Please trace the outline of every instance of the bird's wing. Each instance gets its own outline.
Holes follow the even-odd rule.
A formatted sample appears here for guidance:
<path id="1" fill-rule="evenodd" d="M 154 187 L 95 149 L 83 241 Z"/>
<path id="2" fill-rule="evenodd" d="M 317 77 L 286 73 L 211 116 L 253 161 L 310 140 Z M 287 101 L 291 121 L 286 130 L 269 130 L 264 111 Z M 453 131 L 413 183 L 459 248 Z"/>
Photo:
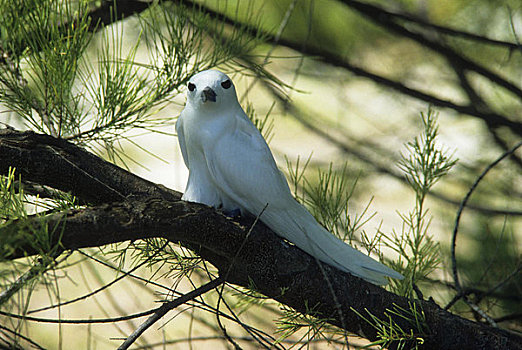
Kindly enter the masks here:
<path id="1" fill-rule="evenodd" d="M 324 229 L 304 207 L 295 201 L 284 177 L 277 167 L 268 146 L 259 132 L 250 121 L 236 116 L 238 126 L 220 137 L 214 145 L 209 145 L 205 151 L 207 166 L 216 187 L 234 202 L 254 215 L 260 215 L 264 210 L 261 220 L 279 235 L 290 241 L 319 260 L 378 284 L 386 284 L 385 275 L 402 279 L 401 275 L 349 246 Z"/>
<path id="2" fill-rule="evenodd" d="M 186 147 L 184 132 L 183 127 L 183 112 L 178 119 L 176 123 L 176 132 L 178 137 L 178 141 L 180 146 L 181 151 L 186 167 L 189 168 L 189 162 Z"/>
<path id="3" fill-rule="evenodd" d="M 273 157 L 265 141 L 253 124 L 242 116 L 235 116 L 237 121 L 236 128 L 228 132 L 214 145 L 205 151 L 208 168 L 217 188 L 232 200 L 254 215 L 258 215 L 267 204 L 273 209 L 284 206 L 284 201 L 293 199 L 286 180 L 277 167 Z"/>

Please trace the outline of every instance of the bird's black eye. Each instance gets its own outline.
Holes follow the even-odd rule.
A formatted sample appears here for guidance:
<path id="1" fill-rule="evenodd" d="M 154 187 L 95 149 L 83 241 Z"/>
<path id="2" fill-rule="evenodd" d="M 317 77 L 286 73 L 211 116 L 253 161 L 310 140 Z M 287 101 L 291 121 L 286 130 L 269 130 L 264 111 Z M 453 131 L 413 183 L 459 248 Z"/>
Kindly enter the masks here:
<path id="1" fill-rule="evenodd" d="M 223 81 L 221 84 L 221 85 L 224 89 L 228 89 L 230 88 L 232 84 L 231 80 L 225 80 L 227 81 Z"/>
<path id="2" fill-rule="evenodd" d="M 190 82 L 188 84 L 188 90 L 190 91 L 194 91 L 196 88 L 195 84 L 194 84 Z"/>

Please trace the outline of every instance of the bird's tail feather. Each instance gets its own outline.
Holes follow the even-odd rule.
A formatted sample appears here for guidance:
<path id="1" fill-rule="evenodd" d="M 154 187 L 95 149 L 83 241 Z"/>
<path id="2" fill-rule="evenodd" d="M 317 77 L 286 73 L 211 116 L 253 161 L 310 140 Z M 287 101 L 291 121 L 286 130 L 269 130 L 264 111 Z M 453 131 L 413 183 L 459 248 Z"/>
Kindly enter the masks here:
<path id="1" fill-rule="evenodd" d="M 268 207 L 266 211 L 262 214 L 261 220 L 273 230 L 281 235 L 311 255 L 328 264 L 355 275 L 375 284 L 382 285 L 387 284 L 386 276 L 394 278 L 403 279 L 402 275 L 353 248 L 339 239 L 323 228 L 307 210 L 296 201 L 295 204 L 283 211 L 273 211 Z"/>

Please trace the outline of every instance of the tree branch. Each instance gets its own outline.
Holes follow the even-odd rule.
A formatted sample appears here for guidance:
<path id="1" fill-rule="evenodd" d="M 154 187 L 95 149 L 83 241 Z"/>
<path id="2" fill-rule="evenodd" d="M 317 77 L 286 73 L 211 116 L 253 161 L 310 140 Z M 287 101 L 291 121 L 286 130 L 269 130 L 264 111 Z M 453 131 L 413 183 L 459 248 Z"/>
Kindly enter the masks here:
<path id="1" fill-rule="evenodd" d="M 499 46 L 507 48 L 511 50 L 522 50 L 522 45 L 515 43 L 490 38 L 485 36 L 479 35 L 461 30 L 457 30 L 452 28 L 435 24 L 409 14 L 389 11 L 379 8 L 377 8 L 379 13 L 387 16 L 392 19 L 399 19 L 408 22 L 414 23 L 419 26 L 432 29 L 442 34 L 454 37 L 459 37 L 470 40 L 487 44 Z M 365 3 L 364 5 L 371 7 L 376 7 Z M 362 3 L 353 1 L 353 3 Z"/>
<path id="2" fill-rule="evenodd" d="M 164 302 L 160 307 L 156 309 L 153 315 L 152 315 L 133 332 L 118 348 L 118 350 L 124 350 L 129 348 L 139 337 L 142 334 L 155 323 L 171 310 L 198 297 L 224 283 L 223 278 L 219 278 L 212 280 L 204 285 L 197 288 L 169 302 Z"/>
<path id="3" fill-rule="evenodd" d="M 106 26 L 123 19 L 142 12 L 150 7 L 154 2 L 148 2 L 133 0 L 114 1 L 110 0 L 108 1 L 102 1 L 101 6 L 92 10 L 88 15 L 92 20 L 89 27 L 90 31 L 95 31 Z"/>
<path id="4" fill-rule="evenodd" d="M 391 154 L 386 155 L 380 154 L 380 157 L 373 158 L 363 152 L 364 148 L 369 148 L 370 146 L 363 144 L 357 139 L 357 147 L 354 147 L 347 143 L 352 136 L 345 134 L 343 142 L 321 128 L 319 120 L 314 120 L 312 116 L 308 113 L 300 109 L 276 89 L 264 81 L 263 85 L 270 94 L 280 102 L 286 112 L 294 118 L 303 126 L 308 130 L 336 147 L 342 152 L 353 156 L 373 168 L 376 172 L 385 174 L 407 185 L 407 180 L 405 176 L 398 172 L 393 168 L 383 163 L 378 163 L 377 158 L 385 159 L 389 161 Z M 475 204 L 467 204 L 468 208 L 479 212 L 486 215 L 518 216 L 522 216 L 522 211 L 518 210 L 502 209 L 492 208 Z M 436 191 L 431 191 L 429 194 L 437 199 L 456 206 L 460 205 L 460 200 L 454 199 Z"/>
<path id="5" fill-rule="evenodd" d="M 371 72 L 363 68 L 350 63 L 346 58 L 336 53 L 330 52 L 322 48 L 311 46 L 282 37 L 276 37 L 265 31 L 262 36 L 266 42 L 284 46 L 300 53 L 317 59 L 332 66 L 342 68 L 358 76 L 369 79 L 376 83 L 405 95 L 431 104 L 435 106 L 446 108 L 481 119 L 490 126 L 499 127 L 504 126 L 509 128 L 518 135 L 522 135 L 522 123 L 510 119 L 500 113 L 480 111 L 472 105 L 459 104 L 407 86 L 402 83 Z M 522 90 L 517 86 L 485 68 L 462 56 L 450 48 L 425 38 L 421 35 L 409 31 L 391 20 L 387 12 L 375 6 L 355 1 L 341 0 L 348 6 L 364 15 L 373 21 L 385 26 L 399 34 L 417 41 L 420 45 L 425 45 L 436 52 L 440 49 L 442 53 L 449 61 L 453 60 L 459 64 L 482 75 L 518 96 L 522 96 Z M 261 29 L 242 23 L 231 17 L 215 11 L 204 5 L 198 4 L 199 8 L 211 17 L 234 26 L 240 25 L 254 35 Z M 180 1 L 171 0 L 179 4 Z M 185 3 L 192 3 L 190 0 Z"/>
<path id="6" fill-rule="evenodd" d="M 481 119 L 490 126 L 499 127 L 506 126 L 518 135 L 522 135 L 522 123 L 510 119 L 504 115 L 491 111 L 480 111 L 472 105 L 462 105 L 407 86 L 402 83 L 371 72 L 363 68 L 352 64 L 345 58 L 321 48 L 310 46 L 281 37 L 276 37 L 265 31 L 263 34 L 266 42 L 272 43 L 290 48 L 304 55 L 314 57 L 330 65 L 342 68 L 355 74 L 373 81 L 378 84 L 410 97 L 441 107 L 446 108 Z M 413 32 L 393 21 L 397 19 L 406 20 L 448 34 L 460 33 L 465 37 L 476 40 L 485 39 L 480 41 L 509 47 L 509 49 L 520 48 L 519 44 L 497 41 L 463 32 L 453 30 L 440 26 L 436 26 L 420 20 L 416 21 L 410 16 L 390 12 L 376 6 L 352 0 L 340 0 L 347 6 L 367 17 L 370 20 L 382 25 L 398 34 L 411 39 L 445 56 L 449 62 L 456 62 L 467 70 L 473 71 L 510 91 L 516 96 L 522 96 L 522 89 L 513 83 L 491 71 L 464 57 L 449 47 L 429 39 L 419 33 Z M 88 15 L 91 20 L 90 30 L 96 30 L 102 28 L 99 24 L 109 25 L 129 16 L 141 13 L 155 2 L 128 0 L 114 1 L 116 11 L 115 15 L 110 14 L 113 7 L 113 1 L 104 1 L 100 7 L 91 11 Z M 225 14 L 217 12 L 203 4 L 188 0 L 170 0 L 181 6 L 196 6 L 212 18 L 234 26 L 240 25 L 254 36 L 260 29 L 247 24 L 241 23 Z"/>
<path id="7" fill-rule="evenodd" d="M 456 254 L 456 242 L 459 225 L 462 213 L 468 201 L 472 194 L 486 174 L 503 160 L 522 146 L 522 140 L 512 148 L 505 152 L 485 168 L 483 172 L 479 175 L 470 188 L 462 201 L 457 213 L 453 230 L 451 244 L 451 252 L 452 270 L 455 288 L 458 293 L 450 303 L 444 309 L 448 309 L 458 298 L 462 297 L 469 305 L 470 303 L 466 295 L 463 294 L 462 287 L 460 283 L 458 272 Z"/>
<path id="8" fill-rule="evenodd" d="M 169 191 L 129 173 L 69 143 L 33 133 L 4 130 L 0 135 L 0 172 L 4 174 L 9 165 L 16 165 L 19 172 L 34 181 L 64 191 L 72 191 L 82 198 L 94 199 L 100 202 L 98 191 L 109 195 L 112 202 L 74 211 L 49 215 L 43 218 L 32 217 L 5 225 L 0 231 L 0 241 L 16 242 L 16 246 L 8 247 L 2 242 L 1 247 L 12 248 L 9 259 L 38 253 L 43 249 L 35 245 L 34 238 L 30 235 L 31 227 L 39 227 L 43 224 L 55 229 L 46 245 L 60 244 L 61 250 L 72 250 L 84 247 L 100 246 L 111 243 L 155 237 L 163 237 L 191 249 L 218 268 L 222 277 L 226 277 L 227 282 L 250 288 L 254 284 L 256 290 L 303 313 L 313 313 L 318 317 L 325 317 L 333 324 L 371 340 L 376 340 L 378 336 L 374 327 L 360 318 L 358 314 L 368 316 L 367 309 L 378 318 L 388 320 L 388 315 L 406 331 L 419 332 L 404 319 L 388 312 L 396 306 L 409 310 L 409 300 L 326 265 L 319 266 L 313 258 L 294 246 L 288 244 L 261 223 L 256 224 L 246 240 L 252 222 L 235 223 L 211 208 L 200 204 L 181 201 L 177 192 Z M 417 309 L 422 310 L 430 333 L 423 334 L 425 349 L 522 349 L 522 338 L 506 331 L 470 321 L 445 311 L 432 302 L 416 300 Z M 79 180 L 70 181 L 76 177 L 90 182 L 93 186 L 88 193 Z M 117 196 L 106 188 L 115 189 L 124 197 Z M 332 288 L 324 288 L 326 278 Z M 44 165 L 41 159 L 56 163 Z M 73 160 L 82 166 L 69 164 Z M 105 176 L 104 171 L 110 171 L 111 176 Z M 62 178 L 56 179 L 58 173 Z"/>
<path id="9" fill-rule="evenodd" d="M 129 196 L 163 198 L 173 200 L 181 198 L 181 194 L 145 180 L 127 172 L 122 171 L 122 169 L 66 141 L 48 135 L 38 134 L 31 131 L 21 132 L 9 128 L 0 130 L 0 173 L 6 174 L 9 167 L 15 167 L 24 181 L 29 181 L 71 193 L 84 201 L 96 204 L 122 200 Z"/>
<path id="10" fill-rule="evenodd" d="M 407 86 L 399 81 L 395 81 L 352 64 L 345 58 L 324 49 L 307 45 L 282 37 L 277 37 L 267 32 L 263 32 L 263 37 L 266 42 L 287 47 L 304 55 L 313 57 L 333 66 L 341 68 L 405 95 L 440 107 L 447 108 L 482 119 L 488 125 L 494 127 L 506 126 L 518 135 L 522 135 L 522 123 L 512 120 L 501 114 L 491 111 L 480 111 L 472 105 L 462 105 Z M 413 21 L 413 17 L 390 12 L 373 5 L 351 0 L 340 0 L 347 6 L 367 17 L 368 19 L 386 27 L 400 35 L 407 37 L 445 56 L 449 62 L 455 62 L 469 70 L 475 71 L 518 96 L 522 96 L 522 91 L 519 87 L 485 68 L 466 58 L 450 48 L 427 38 L 420 34 L 413 32 L 394 22 L 396 18 L 406 20 L 449 34 L 456 31 L 440 26 L 430 26 L 427 22 L 419 21 Z M 127 16 L 139 13 L 147 9 L 153 2 L 143 2 L 138 6 L 133 4 L 138 1 L 121 1 L 116 1 L 118 16 L 107 16 L 105 11 L 94 10 L 88 14 L 93 23 L 101 22 L 107 25 Z M 196 6 L 212 18 L 217 19 L 233 26 L 241 25 L 244 29 L 257 36 L 257 32 L 262 29 L 243 23 L 239 23 L 236 19 L 218 12 L 203 4 L 188 0 L 170 0 L 180 6 L 189 5 Z M 112 1 L 105 1 L 101 7 L 109 9 L 112 5 Z M 511 49 L 520 48 L 519 44 L 505 43 Z M 492 41 L 486 38 L 485 42 Z M 466 36 L 465 32 L 459 32 Z"/>
<path id="11" fill-rule="evenodd" d="M 384 10 L 377 6 L 354 0 L 339 0 L 344 4 L 360 13 L 372 21 L 400 35 L 413 40 L 422 45 L 442 55 L 449 61 L 460 65 L 467 70 L 473 71 L 511 92 L 518 97 L 522 97 L 522 89 L 513 83 L 473 61 L 465 57 L 451 48 L 435 40 L 430 39 L 423 35 L 410 30 L 394 22 L 394 17 L 391 13 Z"/>

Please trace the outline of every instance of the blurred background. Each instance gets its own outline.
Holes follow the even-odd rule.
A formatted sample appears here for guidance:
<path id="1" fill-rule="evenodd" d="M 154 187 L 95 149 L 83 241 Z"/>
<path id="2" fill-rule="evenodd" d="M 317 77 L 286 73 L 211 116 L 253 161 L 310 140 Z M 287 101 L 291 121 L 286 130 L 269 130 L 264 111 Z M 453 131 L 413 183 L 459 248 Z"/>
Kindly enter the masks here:
<path id="1" fill-rule="evenodd" d="M 437 265 L 416 281 L 426 299 L 431 297 L 443 307 L 455 296 L 450 247 L 457 211 L 468 190 L 486 168 L 522 140 L 522 4 L 515 0 L 432 0 L 352 1 L 346 0 L 174 1 L 157 5 L 138 1 L 115 1 L 92 1 L 75 3 L 66 15 L 84 9 L 96 28 L 82 52 L 77 76 L 68 88 L 78 96 L 98 89 L 101 79 L 102 62 L 133 61 L 134 79 L 156 82 L 169 61 L 156 53 L 169 51 L 157 43 L 169 35 L 169 27 L 180 26 L 181 41 L 189 42 L 198 29 L 202 33 L 197 44 L 202 52 L 225 52 L 214 61 L 204 54 L 187 57 L 179 72 L 168 72 L 177 82 L 137 117 L 139 124 L 133 120 L 98 137 L 88 133 L 104 122 L 90 109 L 68 130 L 61 135 L 145 178 L 183 193 L 188 173 L 183 163 L 173 126 L 185 103 L 185 82 L 196 70 L 218 68 L 231 76 L 244 109 L 260 124 L 279 166 L 292 182 L 291 172 L 307 163 L 304 182 L 298 183 L 306 203 L 306 188 L 319 184 L 322 173 L 334 173 L 349 184 L 349 203 L 346 209 L 351 218 L 362 218 L 354 233 L 354 240 L 382 235 L 390 237 L 405 230 L 405 217 L 415 212 L 418 198 L 400 162 L 412 151 L 407 145 L 425 132 L 421 114 L 436 116 L 438 127 L 436 149 L 457 162 L 430 190 L 423 203 L 427 236 L 437 245 Z M 520 332 L 521 324 L 522 153 L 519 148 L 493 167 L 478 185 L 462 213 L 456 252 L 461 283 L 471 301 L 487 315 L 479 313 L 462 300 L 454 301 L 449 310 L 481 322 L 490 322 Z M 70 300 L 102 286 L 141 263 L 144 248 L 138 242 L 130 248 L 121 246 L 98 249 L 87 249 L 68 258 L 67 265 L 46 273 L 55 275 L 23 292 L 15 304 L 25 310 L 34 309 Z M 150 283 L 128 278 L 87 299 L 36 314 L 48 318 L 98 318 L 132 314 L 151 308 L 169 292 L 149 281 L 186 292 L 203 277 L 195 270 L 189 274 L 157 261 L 134 271 Z M 111 349 L 116 347 L 142 320 L 104 324 L 69 325 L 22 322 L 13 319 L 3 320 L 47 348 Z M 214 315 L 188 305 L 166 318 L 164 327 L 149 330 L 133 348 L 231 348 L 217 328 Z M 278 337 L 287 333 L 290 313 L 275 302 L 263 300 L 260 306 L 229 285 L 229 299 L 242 320 Z M 15 21 L 8 22 L 9 1 L 3 1 L 2 48 L 5 58 L 16 59 L 30 89 L 37 87 L 44 74 L 26 57 L 34 53 L 13 44 Z M 336 330 L 315 331 L 312 323 L 303 322 L 281 347 L 342 348 Z M 0 122 L 20 130 L 31 129 L 57 136 L 35 110 L 29 113 L 13 108 L 14 102 L 1 99 Z M 246 348 L 260 347 L 237 323 L 232 321 L 226 328 Z M 389 244 L 381 243 L 386 258 L 397 262 L 398 255 Z M 169 248 L 177 257 L 191 254 L 173 246 Z M 215 307 L 218 295 L 210 295 L 204 300 Z M 101 110 L 94 93 L 86 101 Z M 148 89 L 128 91 L 137 96 L 146 96 Z M 94 71 L 97 81 L 86 84 Z M 353 339 L 354 344 L 363 344 L 364 340 Z M 91 69 L 80 68 L 89 61 Z M 143 66 L 153 73 L 143 74 Z"/>

